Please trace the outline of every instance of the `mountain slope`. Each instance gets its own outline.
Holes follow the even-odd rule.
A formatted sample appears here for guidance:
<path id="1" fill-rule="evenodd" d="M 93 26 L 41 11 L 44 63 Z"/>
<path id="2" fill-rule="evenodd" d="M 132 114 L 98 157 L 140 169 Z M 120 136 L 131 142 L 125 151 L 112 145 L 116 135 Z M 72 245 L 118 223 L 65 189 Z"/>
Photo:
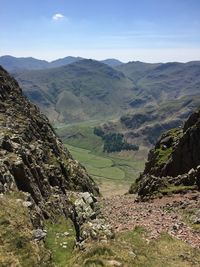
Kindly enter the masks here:
<path id="1" fill-rule="evenodd" d="M 136 106 L 138 105 L 139 107 L 129 113 L 122 116 L 117 120 L 111 120 L 106 123 L 102 124 L 99 128 L 105 133 L 114 133 L 118 132 L 123 133 L 126 140 L 131 143 L 140 145 L 151 146 L 155 144 L 162 133 L 166 131 L 175 127 L 181 127 L 190 114 L 200 105 L 200 96 L 186 96 L 176 100 L 166 101 L 157 106 L 147 107 L 142 107 L 143 103 L 139 99 L 132 102 Z"/>
<path id="2" fill-rule="evenodd" d="M 8 56 L 4 56 L 0 57 L 0 65 L 10 72 L 15 72 L 21 70 L 25 70 L 40 69 L 47 68 L 49 64 L 48 62 L 44 60 L 40 60 L 30 57 L 25 57 L 18 58 L 7 55 Z"/>
<path id="3" fill-rule="evenodd" d="M 117 120 L 111 121 L 106 124 L 102 127 L 103 130 L 109 132 L 122 132 L 128 141 L 132 143 L 151 145 L 155 143 L 162 133 L 174 127 L 178 127 L 183 125 L 184 121 L 200 104 L 199 89 L 200 91 L 200 62 L 179 63 L 153 64 L 148 64 L 140 62 L 132 62 L 116 67 L 125 74 L 135 83 L 136 95 L 130 99 L 129 104 L 132 109 L 126 114 L 126 113 Z"/>
<path id="4" fill-rule="evenodd" d="M 200 61 L 193 62 L 183 63 L 179 63 L 175 62 L 162 64 L 148 64 L 140 62 L 131 62 L 118 67 L 118 69 L 134 81 L 136 86 L 142 90 L 142 95 L 148 95 L 157 102 L 170 100 L 177 99 L 184 96 L 189 95 L 197 95 L 199 91 L 200 83 Z"/>
<path id="5" fill-rule="evenodd" d="M 118 70 L 122 72 L 131 79 L 135 82 L 136 82 L 141 78 L 142 78 L 157 67 L 163 64 L 161 63 L 153 63 L 155 64 L 141 62 L 139 61 L 132 61 L 134 62 L 129 62 L 125 64 L 124 64 L 114 67 Z"/>
<path id="6" fill-rule="evenodd" d="M 7 55 L 5 56 L 0 57 L 0 65 L 6 69 L 8 71 L 13 73 L 16 72 L 27 70 L 36 70 L 43 69 L 60 67 L 66 65 L 76 62 L 83 59 L 84 58 L 78 57 L 72 57 L 70 56 L 52 61 L 50 62 L 44 60 L 40 60 L 35 58 L 29 57 L 19 57 L 19 58 Z"/>
<path id="7" fill-rule="evenodd" d="M 60 67 L 66 65 L 71 64 L 78 61 L 82 60 L 84 58 L 79 57 L 75 57 L 69 56 L 67 57 L 58 59 L 50 62 L 49 64 L 49 68 L 53 68 Z"/>
<path id="8" fill-rule="evenodd" d="M 41 114 L 37 107 L 29 102 L 22 94 L 22 92 L 15 80 L 11 78 L 3 69 L 0 69 L 0 78 L 1 85 L 0 89 L 1 111 L 1 149 L 2 159 L 1 164 L 4 171 L 9 173 L 8 180 L 1 179 L 0 184 L 1 192 L 5 192 L 14 186 L 23 191 L 29 192 L 37 203 L 42 202 L 52 194 L 52 187 L 59 186 L 63 193 L 67 190 L 73 189 L 82 190 L 95 191 L 95 184 L 87 174 L 84 168 L 71 158 L 70 153 L 66 150 L 61 142 L 57 137 L 47 118 Z"/>
<path id="9" fill-rule="evenodd" d="M 44 60 L 40 60 L 32 57 L 14 57 L 9 55 L 5 55 L 0 57 L 0 65 L 10 72 L 16 72 L 24 70 L 33 70 L 51 68 L 55 68 L 63 66 L 74 63 L 83 59 L 85 59 L 81 57 L 77 57 L 69 56 L 62 58 L 57 59 L 49 62 Z M 112 67 L 114 67 L 122 64 L 122 62 L 118 60 L 114 59 L 108 59 L 100 61 Z"/>
<path id="10" fill-rule="evenodd" d="M 129 108 L 128 101 L 134 94 L 134 87 L 131 81 L 120 72 L 113 69 L 105 64 L 92 60 L 81 60 L 81 61 L 62 67 L 54 69 L 35 71 L 31 71 L 16 75 L 16 77 L 28 97 L 33 101 L 39 104 L 40 107 L 48 113 L 50 120 L 70 122 L 99 118 L 121 114 L 122 110 Z"/>

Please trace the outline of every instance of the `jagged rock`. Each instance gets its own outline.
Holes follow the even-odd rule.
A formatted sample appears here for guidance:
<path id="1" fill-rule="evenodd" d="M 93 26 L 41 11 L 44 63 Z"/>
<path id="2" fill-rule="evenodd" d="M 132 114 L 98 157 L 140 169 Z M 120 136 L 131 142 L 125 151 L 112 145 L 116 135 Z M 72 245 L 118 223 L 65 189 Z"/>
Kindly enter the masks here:
<path id="1" fill-rule="evenodd" d="M 200 110 L 191 115 L 185 124 L 183 128 L 173 129 L 162 135 L 162 136 L 155 146 L 149 153 L 147 162 L 144 171 L 137 180 L 135 187 L 131 186 L 130 192 L 137 192 L 140 196 L 150 195 L 163 189 L 174 186 L 186 186 L 181 189 L 187 190 L 187 186 L 190 190 L 194 185 L 194 189 L 200 188 L 200 115 Z"/>

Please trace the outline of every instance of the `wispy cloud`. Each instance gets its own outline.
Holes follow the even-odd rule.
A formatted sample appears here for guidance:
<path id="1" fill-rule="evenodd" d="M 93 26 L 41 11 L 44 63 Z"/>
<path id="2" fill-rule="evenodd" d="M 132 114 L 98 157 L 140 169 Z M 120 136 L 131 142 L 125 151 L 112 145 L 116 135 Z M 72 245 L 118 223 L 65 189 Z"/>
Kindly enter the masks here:
<path id="1" fill-rule="evenodd" d="M 57 21 L 62 20 L 66 18 L 63 14 L 57 13 L 53 15 L 52 18 L 53 21 Z"/>

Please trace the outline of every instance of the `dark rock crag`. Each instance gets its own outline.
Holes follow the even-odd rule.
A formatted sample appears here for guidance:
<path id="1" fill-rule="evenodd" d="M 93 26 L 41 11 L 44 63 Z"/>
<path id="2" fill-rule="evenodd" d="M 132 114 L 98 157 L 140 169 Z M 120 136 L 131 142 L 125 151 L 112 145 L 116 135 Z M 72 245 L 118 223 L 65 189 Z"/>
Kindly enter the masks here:
<path id="1" fill-rule="evenodd" d="M 183 190 L 200 188 L 200 153 L 199 155 L 200 147 L 200 111 L 195 111 L 185 123 L 183 128 L 173 129 L 162 135 L 162 136 L 155 146 L 149 153 L 147 162 L 144 171 L 137 180 L 135 185 L 131 187 L 130 192 L 136 192 L 143 197 L 154 193 L 161 192 L 163 193 L 172 191 L 173 192 Z"/>

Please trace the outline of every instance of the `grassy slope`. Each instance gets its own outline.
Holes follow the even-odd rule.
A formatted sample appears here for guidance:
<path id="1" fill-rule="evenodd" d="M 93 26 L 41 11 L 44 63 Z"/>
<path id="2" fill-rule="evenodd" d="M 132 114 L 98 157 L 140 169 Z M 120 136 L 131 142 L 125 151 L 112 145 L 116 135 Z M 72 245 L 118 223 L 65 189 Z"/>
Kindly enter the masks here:
<path id="1" fill-rule="evenodd" d="M 138 226 L 135 230 L 122 233 L 116 235 L 115 239 L 108 241 L 108 243 L 91 243 L 86 250 L 82 251 L 75 249 L 75 232 L 72 223 L 64 218 L 61 218 L 53 224 L 47 221 L 45 227 L 47 231 L 47 237 L 45 241 L 45 248 L 32 240 L 32 228 L 26 208 L 22 206 L 23 195 L 19 193 L 11 194 L 1 196 L 0 201 L 1 206 L 0 213 L 0 266 L 4 267 L 11 266 L 34 266 L 79 267 L 97 267 L 101 266 L 106 267 L 116 266 L 133 267 L 196 267 L 200 266 L 200 256 L 199 251 L 192 248 L 187 244 L 179 240 L 173 238 L 166 234 L 162 234 L 159 239 L 148 242 L 146 232 Z M 49 252 L 51 250 L 51 259 Z"/>
<path id="2" fill-rule="evenodd" d="M 20 266 L 24 267 L 31 266 L 52 266 L 50 263 L 50 252 L 44 248 L 42 244 L 38 244 L 32 237 L 32 231 L 33 229 L 28 212 L 29 213 L 27 208 L 23 206 L 24 196 L 21 192 L 12 192 L 11 193 L 0 196 L 0 261 L 0 266 L 4 267 L 11 266 Z"/>
<path id="3" fill-rule="evenodd" d="M 56 266 L 62 267 L 66 266 L 81 267 L 101 267 L 99 266 L 107 267 L 116 266 L 133 267 L 131 266 L 140 267 L 190 267 L 194 266 L 198 267 L 200 263 L 200 256 L 199 251 L 192 248 L 183 242 L 175 239 L 166 234 L 162 234 L 159 239 L 149 242 L 146 238 L 146 233 L 142 228 L 138 227 L 135 230 L 122 233 L 116 235 L 115 239 L 110 241 L 106 244 L 91 243 L 89 247 L 84 251 L 74 250 L 73 233 L 70 224 L 66 229 L 66 222 L 61 219 L 57 224 L 48 226 L 47 228 L 49 233 L 46 242 L 47 248 L 53 251 L 52 259 Z M 62 235 L 67 228 L 70 234 L 67 238 Z M 65 248 L 62 247 L 65 242 Z"/>

